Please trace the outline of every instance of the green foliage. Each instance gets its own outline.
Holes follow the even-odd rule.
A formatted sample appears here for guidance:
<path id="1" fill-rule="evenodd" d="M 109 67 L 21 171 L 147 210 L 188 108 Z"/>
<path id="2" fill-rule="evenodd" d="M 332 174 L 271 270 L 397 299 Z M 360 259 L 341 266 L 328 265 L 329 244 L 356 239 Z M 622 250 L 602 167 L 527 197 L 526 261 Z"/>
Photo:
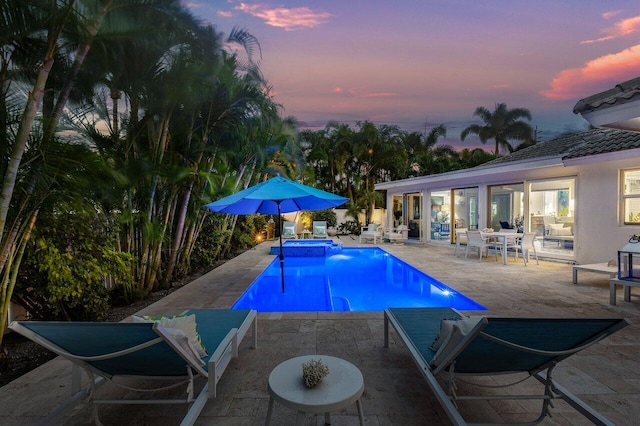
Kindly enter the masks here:
<path id="1" fill-rule="evenodd" d="M 532 118 L 531 113 L 528 109 L 522 108 L 508 109 L 506 103 L 497 103 L 493 111 L 490 111 L 484 107 L 477 107 L 473 115 L 480 118 L 484 124 L 472 124 L 465 128 L 461 133 L 461 139 L 463 142 L 468 135 L 473 134 L 477 135 L 482 143 L 486 144 L 488 140 L 495 139 L 495 149 L 494 154 L 498 157 L 500 147 L 506 148 L 510 154 L 515 149 L 509 140 L 521 141 L 528 145 L 535 144 L 532 127 L 520 119 L 526 119 L 530 122 Z"/>
<path id="2" fill-rule="evenodd" d="M 350 234 L 359 235 L 361 231 L 361 226 L 359 222 L 354 220 L 350 220 L 340 224 L 337 229 L 340 234 Z"/>
<path id="3" fill-rule="evenodd" d="M 114 239 L 107 231 L 99 215 L 94 211 L 70 211 L 70 206 L 64 205 L 62 211 L 42 213 L 32 239 L 27 248 L 15 291 L 15 298 L 28 309 L 33 317 L 42 319 L 85 320 L 102 320 L 109 307 L 109 294 L 104 284 L 107 277 L 113 279 L 119 292 L 130 301 L 141 296 L 137 292 L 131 272 L 134 261 L 130 255 L 116 251 L 113 246 Z"/>
<path id="4" fill-rule="evenodd" d="M 219 260 L 222 248 L 230 236 L 231 231 L 227 229 L 223 228 L 224 221 L 219 220 L 224 215 L 220 214 L 212 214 L 207 217 L 197 240 L 194 246 L 190 259 L 189 269 L 210 268 Z"/>
<path id="5" fill-rule="evenodd" d="M 236 250 L 242 251 L 254 247 L 258 242 L 262 241 L 266 238 L 267 222 L 267 218 L 263 215 L 243 215 L 238 217 L 238 221 L 231 241 L 232 247 L 236 248 Z"/>
<path id="6" fill-rule="evenodd" d="M 337 217 L 335 211 L 332 209 L 327 209 L 323 210 L 320 210 L 312 212 L 313 221 L 327 221 L 327 227 L 335 227 L 337 224 Z"/>
<path id="7" fill-rule="evenodd" d="M 313 213 L 309 211 L 305 211 L 301 213 L 301 216 L 300 220 L 303 225 L 304 228 L 311 231 L 312 227 L 313 217 Z"/>

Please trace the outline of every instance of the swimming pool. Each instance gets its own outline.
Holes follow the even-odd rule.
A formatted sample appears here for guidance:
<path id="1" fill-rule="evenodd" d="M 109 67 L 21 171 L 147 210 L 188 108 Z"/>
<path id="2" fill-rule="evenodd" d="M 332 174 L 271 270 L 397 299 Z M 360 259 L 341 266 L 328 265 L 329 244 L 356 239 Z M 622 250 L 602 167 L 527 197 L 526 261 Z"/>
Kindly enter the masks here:
<path id="1" fill-rule="evenodd" d="M 233 305 L 231 309 L 254 309 L 260 312 L 367 311 L 381 311 L 389 307 L 450 307 L 462 310 L 486 310 L 484 306 L 440 282 L 380 248 L 347 248 L 328 242 L 312 242 L 308 245 L 294 241 L 285 243 L 285 294 L 281 289 L 280 265 L 277 256 L 273 261 Z M 300 253 L 325 245 L 325 255 L 312 254 L 308 258 Z M 297 250 L 290 246 L 298 246 Z"/>

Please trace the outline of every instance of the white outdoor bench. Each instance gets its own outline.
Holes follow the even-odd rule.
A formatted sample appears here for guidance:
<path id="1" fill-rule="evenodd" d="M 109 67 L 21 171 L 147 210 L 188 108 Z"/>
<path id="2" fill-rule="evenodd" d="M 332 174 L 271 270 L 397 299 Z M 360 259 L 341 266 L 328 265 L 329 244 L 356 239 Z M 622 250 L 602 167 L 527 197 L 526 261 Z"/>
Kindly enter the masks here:
<path id="1" fill-rule="evenodd" d="M 579 270 L 596 273 L 608 274 L 610 278 L 614 278 L 617 274 L 618 270 L 617 266 L 611 266 L 606 263 L 598 263 L 596 264 L 574 265 L 573 268 L 573 284 L 577 284 L 577 278 Z"/>
<path id="2" fill-rule="evenodd" d="M 614 278 L 610 280 L 610 305 L 616 305 L 616 286 L 619 285 L 623 286 L 624 299 L 626 302 L 630 302 L 631 291 L 631 287 L 640 287 L 640 282 L 624 280 L 616 279 L 618 278 Z"/>

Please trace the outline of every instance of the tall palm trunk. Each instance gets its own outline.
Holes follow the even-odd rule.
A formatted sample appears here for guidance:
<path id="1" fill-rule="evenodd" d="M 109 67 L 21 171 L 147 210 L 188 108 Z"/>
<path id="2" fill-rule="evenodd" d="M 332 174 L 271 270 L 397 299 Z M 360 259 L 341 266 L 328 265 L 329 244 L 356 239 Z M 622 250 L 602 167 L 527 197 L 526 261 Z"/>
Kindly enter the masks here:
<path id="1" fill-rule="evenodd" d="M 17 279 L 19 269 L 25 250 L 27 244 L 34 229 L 38 214 L 38 209 L 31 216 L 28 226 L 23 235 L 19 246 L 15 255 L 14 254 L 16 250 L 12 250 L 10 265 L 11 269 L 10 273 L 3 274 L 3 279 L 0 285 L 1 290 L 0 293 L 0 346 L 1 346 L 8 316 L 8 312 L 13 292 Z"/>
<path id="2" fill-rule="evenodd" d="M 51 117 L 49 117 L 48 124 L 43 136 L 43 140 L 47 141 L 52 139 L 70 95 L 80 70 L 92 45 L 93 41 L 99 30 L 103 20 L 111 7 L 112 1 L 110 0 L 104 2 L 103 6 L 95 17 L 88 22 L 86 29 L 87 38 L 79 44 L 75 52 L 73 64 L 60 93 L 54 110 Z"/>
<path id="3" fill-rule="evenodd" d="M 0 195 L 0 240 L 4 239 L 4 234 L 8 212 L 10 207 L 19 168 L 28 140 L 31 129 L 40 105 L 42 101 L 48 76 L 54 63 L 53 54 L 53 47 L 51 47 L 43 64 L 42 64 L 32 91 L 28 95 L 27 102 L 20 123 L 11 154 L 3 179 L 2 189 Z M 8 251 L 4 249 L 0 255 L 0 272 L 3 272 L 7 259 Z"/>

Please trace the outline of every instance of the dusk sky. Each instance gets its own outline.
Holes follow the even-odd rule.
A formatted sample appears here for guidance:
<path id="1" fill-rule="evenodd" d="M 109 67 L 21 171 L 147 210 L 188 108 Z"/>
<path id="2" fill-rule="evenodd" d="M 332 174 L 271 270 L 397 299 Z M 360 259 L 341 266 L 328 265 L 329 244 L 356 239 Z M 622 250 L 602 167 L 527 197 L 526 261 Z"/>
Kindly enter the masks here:
<path id="1" fill-rule="evenodd" d="M 493 110 L 496 103 L 505 102 L 509 108 L 527 107 L 533 114 L 532 126 L 537 128 L 540 141 L 564 132 L 587 129 L 587 121 L 571 111 L 578 100 L 613 87 L 620 82 L 640 76 L 640 4 L 638 0 L 608 1 L 582 0 L 481 0 L 436 1 L 418 0 L 349 0 L 256 2 L 193 0 L 187 3 L 196 17 L 214 25 L 227 36 L 235 25 L 257 37 L 262 49 L 261 69 L 272 88 L 275 101 L 285 107 L 281 115 L 297 117 L 302 128 L 322 129 L 329 119 L 355 126 L 356 121 L 368 120 L 377 124 L 398 124 L 403 130 L 423 132 L 441 123 L 447 127 L 449 137 L 440 141 L 459 147 L 475 147 L 471 136 L 463 143 L 459 141 L 460 131 L 472 122 L 481 123 L 472 115 L 478 105 Z M 493 150 L 493 142 L 484 147 Z"/>

